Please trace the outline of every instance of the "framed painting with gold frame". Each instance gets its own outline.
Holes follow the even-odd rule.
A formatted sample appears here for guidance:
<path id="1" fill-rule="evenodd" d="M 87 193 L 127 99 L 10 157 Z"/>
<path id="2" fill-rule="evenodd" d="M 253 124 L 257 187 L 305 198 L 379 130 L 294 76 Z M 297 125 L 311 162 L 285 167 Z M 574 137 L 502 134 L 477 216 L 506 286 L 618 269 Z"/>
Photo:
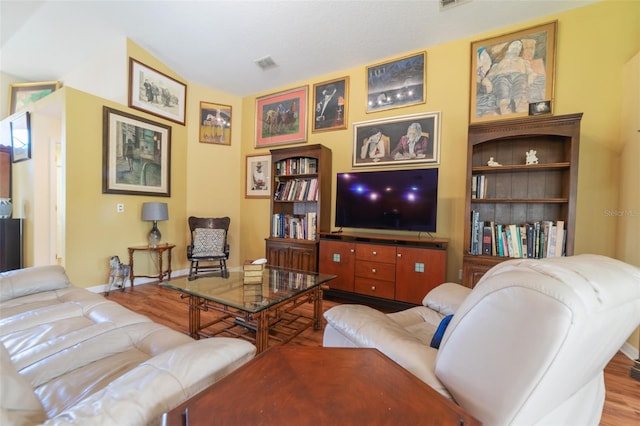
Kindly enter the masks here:
<path id="1" fill-rule="evenodd" d="M 366 113 L 374 112 L 418 104 L 426 102 L 426 63 L 427 57 L 426 50 L 395 59 L 366 67 L 367 89 L 367 96 Z"/>
<path id="2" fill-rule="evenodd" d="M 204 143 L 223 145 L 231 145 L 231 130 L 232 106 L 200 101 L 200 113 L 199 142 Z"/>
<path id="3" fill-rule="evenodd" d="M 304 86 L 293 89 L 257 98 L 256 103 L 256 132 L 255 147 L 259 148 L 268 146 L 289 144 L 307 141 L 307 120 L 308 86 Z"/>

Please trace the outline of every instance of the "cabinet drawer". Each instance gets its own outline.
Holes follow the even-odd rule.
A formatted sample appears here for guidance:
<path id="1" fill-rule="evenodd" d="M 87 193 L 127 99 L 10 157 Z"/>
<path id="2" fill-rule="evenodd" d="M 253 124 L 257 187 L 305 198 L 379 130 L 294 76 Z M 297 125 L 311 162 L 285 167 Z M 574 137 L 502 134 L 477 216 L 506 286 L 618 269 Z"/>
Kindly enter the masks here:
<path id="1" fill-rule="evenodd" d="M 395 293 L 395 287 L 394 282 L 384 281 L 359 277 L 356 277 L 355 282 L 355 292 L 358 293 L 370 296 L 388 299 L 394 299 Z"/>
<path id="2" fill-rule="evenodd" d="M 387 263 L 395 263 L 396 259 L 396 247 L 394 246 L 367 244 L 360 244 L 356 246 L 356 259 L 359 260 L 371 261 Z"/>
<path id="3" fill-rule="evenodd" d="M 355 272 L 356 277 L 370 278 L 379 280 L 395 282 L 395 264 L 364 261 L 356 261 Z"/>

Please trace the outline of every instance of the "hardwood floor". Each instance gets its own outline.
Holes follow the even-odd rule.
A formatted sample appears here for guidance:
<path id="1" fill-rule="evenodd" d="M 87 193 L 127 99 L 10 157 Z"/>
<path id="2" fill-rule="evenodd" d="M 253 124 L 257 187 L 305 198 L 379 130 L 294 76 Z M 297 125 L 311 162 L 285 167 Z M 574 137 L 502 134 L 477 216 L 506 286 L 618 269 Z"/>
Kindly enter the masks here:
<path id="1" fill-rule="evenodd" d="M 619 351 L 605 368 L 606 399 L 600 426 L 612 426 L 635 425 L 640 424 L 640 382 L 630 378 L 629 373 L 634 362 Z M 147 316 L 157 322 L 184 333 L 188 333 L 188 304 L 187 299 L 181 299 L 178 292 L 160 287 L 155 284 L 137 285 L 133 291 L 128 287 L 124 292 L 117 290 L 110 293 L 108 299 L 117 302 L 134 311 Z M 322 330 L 308 329 L 289 343 L 289 345 L 312 346 L 322 346 Z M 325 311 L 338 303 L 326 299 L 322 305 Z"/>

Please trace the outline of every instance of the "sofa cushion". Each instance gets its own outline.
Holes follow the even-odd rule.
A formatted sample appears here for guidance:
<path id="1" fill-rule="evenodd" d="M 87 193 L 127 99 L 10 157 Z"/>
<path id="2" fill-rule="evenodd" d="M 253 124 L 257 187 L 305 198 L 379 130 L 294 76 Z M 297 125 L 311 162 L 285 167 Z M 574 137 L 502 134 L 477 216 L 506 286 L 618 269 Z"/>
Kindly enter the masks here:
<path id="1" fill-rule="evenodd" d="M 42 266 L 16 270 L 0 273 L 0 302 L 37 293 L 61 289 L 72 286 L 64 270 L 61 266 L 53 265 Z"/>
<path id="2" fill-rule="evenodd" d="M 42 422 L 47 418 L 42 405 L 27 380 L 18 373 L 11 362 L 11 357 L 2 344 L 0 344 L 0 408 L 2 412 L 0 418 L 2 424 L 22 425 L 31 424 L 37 424 Z"/>
<path id="3" fill-rule="evenodd" d="M 439 349 L 441 341 L 448 326 L 453 316 L 452 314 L 444 317 L 440 323 L 437 329 L 432 338 L 430 345 L 432 348 Z"/>
<path id="4" fill-rule="evenodd" d="M 454 314 L 458 308 L 471 291 L 471 289 L 456 283 L 443 283 L 430 291 L 424 298 L 422 302 L 423 305 L 443 315 L 447 315 Z"/>

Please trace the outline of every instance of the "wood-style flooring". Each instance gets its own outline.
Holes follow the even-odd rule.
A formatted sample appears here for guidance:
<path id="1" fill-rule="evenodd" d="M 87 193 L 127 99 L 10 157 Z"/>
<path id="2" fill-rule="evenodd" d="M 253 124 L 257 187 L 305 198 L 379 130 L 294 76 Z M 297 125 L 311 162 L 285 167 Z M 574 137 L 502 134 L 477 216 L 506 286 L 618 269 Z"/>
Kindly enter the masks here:
<path id="1" fill-rule="evenodd" d="M 605 370 L 606 399 L 600 426 L 607 426 L 640 425 L 640 382 L 630 378 L 629 373 L 634 362 L 620 352 L 610 361 Z M 145 284 L 136 286 L 133 290 L 129 287 L 124 291 L 111 291 L 108 299 L 117 302 L 134 311 L 147 316 L 157 322 L 184 333 L 188 333 L 188 304 L 187 299 L 181 299 L 178 292 L 160 287 L 155 284 Z M 291 341 L 288 345 L 315 346 L 322 346 L 322 330 L 308 329 Z M 325 299 L 322 307 L 325 311 L 338 303 Z"/>

